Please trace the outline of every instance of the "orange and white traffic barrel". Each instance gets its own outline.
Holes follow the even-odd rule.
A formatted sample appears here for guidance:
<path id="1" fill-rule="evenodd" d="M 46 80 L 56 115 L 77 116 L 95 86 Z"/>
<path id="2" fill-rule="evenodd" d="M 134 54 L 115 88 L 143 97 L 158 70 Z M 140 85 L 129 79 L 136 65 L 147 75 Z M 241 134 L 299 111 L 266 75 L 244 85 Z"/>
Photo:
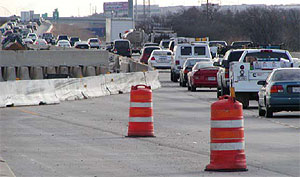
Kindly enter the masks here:
<path id="1" fill-rule="evenodd" d="M 205 171 L 247 171 L 245 152 L 244 133 L 244 128 L 243 113 L 242 104 L 237 101 L 232 97 L 226 95 L 219 98 L 219 100 L 211 105 L 211 123 L 210 140 L 211 138 L 210 147 L 210 164 L 206 166 Z"/>
<path id="2" fill-rule="evenodd" d="M 128 133 L 128 137 L 152 137 L 154 136 L 153 115 L 152 92 L 151 88 L 150 86 L 142 85 L 131 86 L 130 101 L 129 120 Z"/>

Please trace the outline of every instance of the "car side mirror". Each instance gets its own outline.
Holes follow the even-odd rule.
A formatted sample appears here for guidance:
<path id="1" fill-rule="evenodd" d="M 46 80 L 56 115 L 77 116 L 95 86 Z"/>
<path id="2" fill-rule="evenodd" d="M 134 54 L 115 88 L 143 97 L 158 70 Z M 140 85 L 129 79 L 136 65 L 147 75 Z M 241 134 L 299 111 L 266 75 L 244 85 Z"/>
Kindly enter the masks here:
<path id="1" fill-rule="evenodd" d="M 221 66 L 219 62 L 215 62 L 214 61 L 213 66 Z"/>
<path id="2" fill-rule="evenodd" d="M 258 85 L 262 85 L 262 86 L 266 85 L 267 82 L 263 80 L 261 80 L 257 82 Z"/>

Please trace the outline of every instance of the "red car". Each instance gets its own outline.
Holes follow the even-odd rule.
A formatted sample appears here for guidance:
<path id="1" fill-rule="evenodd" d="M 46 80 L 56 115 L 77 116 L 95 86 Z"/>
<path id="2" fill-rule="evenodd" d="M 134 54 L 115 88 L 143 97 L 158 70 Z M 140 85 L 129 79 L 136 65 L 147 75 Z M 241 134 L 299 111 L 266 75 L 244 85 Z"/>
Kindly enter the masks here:
<path id="1" fill-rule="evenodd" d="M 142 53 L 140 60 L 141 64 L 142 63 L 148 64 L 148 60 L 153 50 L 159 50 L 162 48 L 155 46 L 146 46 L 148 47 L 144 47 Z"/>
<path id="2" fill-rule="evenodd" d="M 217 87 L 217 73 L 219 69 L 218 67 L 213 66 L 213 62 L 197 62 L 194 66 L 191 72 L 188 73 L 188 80 L 187 84 L 188 86 L 188 90 L 195 91 L 197 87 L 208 87 L 210 88 Z"/>

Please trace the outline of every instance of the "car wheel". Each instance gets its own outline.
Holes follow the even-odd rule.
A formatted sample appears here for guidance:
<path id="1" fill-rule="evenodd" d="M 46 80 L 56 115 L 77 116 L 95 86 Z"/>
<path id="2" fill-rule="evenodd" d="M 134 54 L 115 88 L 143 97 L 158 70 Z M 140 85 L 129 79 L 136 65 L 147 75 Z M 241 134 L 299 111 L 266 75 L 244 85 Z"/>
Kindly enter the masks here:
<path id="1" fill-rule="evenodd" d="M 176 82 L 174 80 L 174 76 L 172 75 L 174 75 L 172 71 L 171 72 L 170 78 L 172 82 Z"/>
<path id="2" fill-rule="evenodd" d="M 179 86 L 183 87 L 181 86 L 183 86 L 182 83 L 181 79 L 179 79 Z"/>
<path id="3" fill-rule="evenodd" d="M 191 91 L 194 92 L 196 91 L 196 87 L 192 85 L 191 86 Z"/>
<path id="4" fill-rule="evenodd" d="M 265 117 L 268 118 L 272 118 L 273 116 L 273 112 L 269 107 L 268 109 L 268 105 L 266 105 Z"/>
<path id="5" fill-rule="evenodd" d="M 221 95 L 221 88 L 219 87 L 217 87 L 217 97 L 218 99 Z"/>
<path id="6" fill-rule="evenodd" d="M 248 94 L 242 93 L 235 93 L 236 95 L 236 99 L 243 104 L 243 109 L 247 109 L 249 106 L 249 99 Z"/>
<path id="7" fill-rule="evenodd" d="M 260 105 L 258 104 L 259 117 L 260 116 L 265 116 L 266 112 L 266 111 L 262 109 Z"/>

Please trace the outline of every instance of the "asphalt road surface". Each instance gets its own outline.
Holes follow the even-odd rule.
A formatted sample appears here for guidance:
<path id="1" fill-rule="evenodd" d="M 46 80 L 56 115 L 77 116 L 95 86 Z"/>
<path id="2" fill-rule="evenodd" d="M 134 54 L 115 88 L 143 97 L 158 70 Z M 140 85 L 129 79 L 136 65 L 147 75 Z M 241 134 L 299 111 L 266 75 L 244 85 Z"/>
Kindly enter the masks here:
<path id="1" fill-rule="evenodd" d="M 123 94 L 78 101 L 70 101 L 55 105 L 51 105 L 24 107 L 15 107 L 0 109 L 0 153 L 17 177 L 31 177 L 36 176 L 51 177 L 55 176 L 106 177 L 110 176 L 117 177 L 126 177 L 159 176 L 163 177 L 212 176 L 218 177 L 223 176 L 229 177 L 242 176 L 256 177 L 291 176 L 300 176 L 300 117 L 299 112 L 285 112 L 274 114 L 275 118 L 269 119 L 258 116 L 257 106 L 256 102 L 251 102 L 250 109 L 244 110 L 246 155 L 248 172 L 204 172 L 205 167 L 209 162 L 210 105 L 217 100 L 215 89 L 200 89 L 195 92 L 188 92 L 186 88 L 179 87 L 177 83 L 169 82 L 169 73 L 160 73 L 162 88 L 153 91 L 155 138 L 126 138 L 127 132 L 129 108 L 129 94 Z"/>

